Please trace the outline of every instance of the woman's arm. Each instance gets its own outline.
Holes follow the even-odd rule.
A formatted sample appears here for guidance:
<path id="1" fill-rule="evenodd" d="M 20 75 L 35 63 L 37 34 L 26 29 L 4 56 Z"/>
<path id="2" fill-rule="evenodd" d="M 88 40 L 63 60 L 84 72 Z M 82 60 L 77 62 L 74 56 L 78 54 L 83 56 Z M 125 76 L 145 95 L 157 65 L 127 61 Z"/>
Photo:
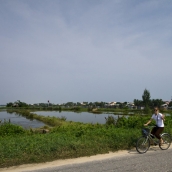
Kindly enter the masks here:
<path id="1" fill-rule="evenodd" d="M 165 115 L 162 114 L 161 118 L 164 122 L 165 120 Z"/>
<path id="2" fill-rule="evenodd" d="M 145 124 L 143 125 L 146 126 L 152 122 L 152 118 Z"/>

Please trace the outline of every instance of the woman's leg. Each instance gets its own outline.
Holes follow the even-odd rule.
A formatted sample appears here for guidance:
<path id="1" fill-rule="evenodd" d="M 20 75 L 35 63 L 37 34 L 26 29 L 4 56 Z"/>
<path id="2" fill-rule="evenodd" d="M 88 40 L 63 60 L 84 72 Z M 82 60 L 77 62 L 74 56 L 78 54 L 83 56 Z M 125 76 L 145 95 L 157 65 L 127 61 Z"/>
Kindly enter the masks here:
<path id="1" fill-rule="evenodd" d="M 158 128 L 155 133 L 155 136 L 159 139 L 161 144 L 163 143 L 163 141 L 160 136 L 160 135 L 164 129 L 164 127 L 158 127 Z"/>
<path id="2" fill-rule="evenodd" d="M 153 135 L 152 137 L 153 139 L 157 130 L 157 127 L 153 127 L 155 128 L 152 128 L 151 134 Z M 151 138 L 151 145 L 154 145 L 154 142 Z"/>
<path id="3" fill-rule="evenodd" d="M 156 127 L 154 127 L 151 132 L 151 134 L 155 135 L 156 132 L 158 128 Z"/>

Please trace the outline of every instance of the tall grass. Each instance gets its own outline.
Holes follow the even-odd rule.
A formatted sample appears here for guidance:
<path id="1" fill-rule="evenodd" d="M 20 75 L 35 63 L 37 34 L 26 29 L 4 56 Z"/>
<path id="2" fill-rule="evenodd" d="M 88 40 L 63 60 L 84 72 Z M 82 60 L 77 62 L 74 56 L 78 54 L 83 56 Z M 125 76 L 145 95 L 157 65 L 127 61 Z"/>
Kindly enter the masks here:
<path id="1" fill-rule="evenodd" d="M 128 149 L 134 146 L 137 136 L 140 132 L 137 130 L 130 129 L 130 130 L 115 128 L 113 126 L 97 125 L 72 124 L 72 125 L 61 126 L 56 127 L 48 134 L 31 134 L 25 133 L 18 135 L 10 135 L 5 137 L 0 137 L 0 167 L 5 167 L 20 164 L 26 163 L 41 162 L 50 161 L 55 159 L 74 158 L 82 156 L 88 156 L 102 153 L 106 153 L 110 151 L 116 151 L 120 149 Z"/>

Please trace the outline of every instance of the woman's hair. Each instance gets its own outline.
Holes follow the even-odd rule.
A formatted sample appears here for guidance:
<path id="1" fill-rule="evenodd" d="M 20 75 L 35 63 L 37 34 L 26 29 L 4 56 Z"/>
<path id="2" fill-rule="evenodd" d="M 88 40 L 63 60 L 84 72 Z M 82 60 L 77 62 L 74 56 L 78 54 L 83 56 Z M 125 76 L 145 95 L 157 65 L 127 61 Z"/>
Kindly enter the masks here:
<path id="1" fill-rule="evenodd" d="M 156 106 L 153 108 L 159 110 L 159 107 Z"/>

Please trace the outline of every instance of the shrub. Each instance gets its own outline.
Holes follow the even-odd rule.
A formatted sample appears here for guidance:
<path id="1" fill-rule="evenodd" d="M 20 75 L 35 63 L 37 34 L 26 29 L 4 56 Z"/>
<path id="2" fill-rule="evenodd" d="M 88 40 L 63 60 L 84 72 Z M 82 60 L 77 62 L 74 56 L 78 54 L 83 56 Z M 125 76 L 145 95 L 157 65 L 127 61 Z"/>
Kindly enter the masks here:
<path id="1" fill-rule="evenodd" d="M 106 124 L 107 125 L 115 125 L 116 123 L 116 121 L 114 117 L 113 116 L 109 116 L 106 118 L 105 116 Z"/>
<path id="2" fill-rule="evenodd" d="M 6 122 L 6 121 L 0 125 L 0 135 L 1 137 L 8 136 L 16 135 L 17 133 L 17 135 L 26 133 L 26 130 L 25 130 L 20 126 L 9 123 L 11 122 Z"/>

